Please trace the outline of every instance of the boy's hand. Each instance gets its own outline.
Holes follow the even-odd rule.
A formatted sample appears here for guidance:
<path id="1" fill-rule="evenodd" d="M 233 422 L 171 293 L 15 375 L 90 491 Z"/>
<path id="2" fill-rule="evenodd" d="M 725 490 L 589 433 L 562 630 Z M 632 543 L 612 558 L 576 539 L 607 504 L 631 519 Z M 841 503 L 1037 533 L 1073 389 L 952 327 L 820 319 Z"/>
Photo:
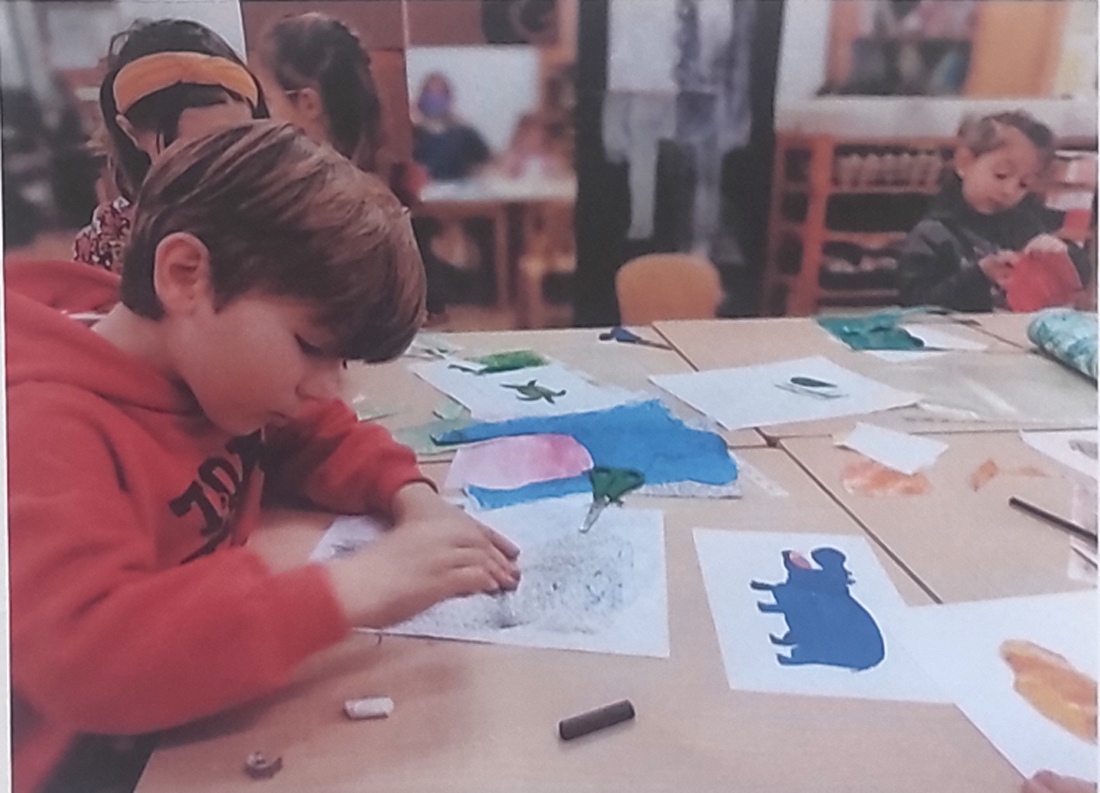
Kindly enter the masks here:
<path id="1" fill-rule="evenodd" d="M 1019 254 L 1010 250 L 1002 250 L 984 257 L 978 262 L 978 266 L 987 277 L 994 283 L 1003 288 L 1007 285 L 1012 273 L 1012 269 L 1018 259 Z"/>
<path id="2" fill-rule="evenodd" d="M 419 492 L 411 504 L 395 505 L 398 521 L 393 530 L 350 557 L 335 560 L 329 564 L 334 587 L 351 624 L 380 628 L 408 619 L 440 601 L 453 597 L 515 588 L 519 581 L 519 570 L 514 561 L 520 550 L 506 538 L 444 501 L 428 487 L 423 487 L 432 498 Z M 414 485 L 399 491 L 399 496 Z"/>
<path id="3" fill-rule="evenodd" d="M 1098 787 L 1093 783 L 1072 777 L 1062 776 L 1049 771 L 1040 771 L 1024 782 L 1021 793 L 1096 793 Z"/>
<path id="4" fill-rule="evenodd" d="M 1022 252 L 1027 253 L 1064 254 L 1068 252 L 1067 244 L 1062 240 L 1055 236 L 1050 234 L 1042 234 L 1031 239 Z"/>

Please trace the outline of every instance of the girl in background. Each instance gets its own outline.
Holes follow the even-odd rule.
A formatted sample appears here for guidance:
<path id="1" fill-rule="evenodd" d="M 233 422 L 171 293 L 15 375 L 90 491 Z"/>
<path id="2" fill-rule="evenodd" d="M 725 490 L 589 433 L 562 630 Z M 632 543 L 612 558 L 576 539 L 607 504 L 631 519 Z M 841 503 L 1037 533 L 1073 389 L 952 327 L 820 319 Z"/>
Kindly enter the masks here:
<path id="1" fill-rule="evenodd" d="M 140 20 L 112 38 L 108 54 L 108 70 L 100 88 L 100 105 L 105 131 L 104 139 L 117 198 L 96 208 L 90 224 L 79 232 L 74 243 L 74 259 L 119 273 L 122 263 L 122 251 L 130 232 L 132 204 L 148 171 L 166 147 L 177 140 L 200 137 L 224 126 L 269 116 L 260 85 L 227 42 L 207 27 L 191 20 L 167 19 L 154 21 Z"/>
<path id="2" fill-rule="evenodd" d="M 427 179 L 426 174 L 412 163 L 390 164 L 380 154 L 384 141 L 382 107 L 370 69 L 370 59 L 357 34 L 338 20 L 321 13 L 310 12 L 283 18 L 269 27 L 262 36 L 255 68 L 269 99 L 273 116 L 294 124 L 314 141 L 327 143 L 363 170 L 375 173 L 388 182 L 391 189 L 408 208 L 419 204 L 419 191 Z M 442 316 L 446 306 L 446 265 L 435 257 L 425 243 L 427 235 L 419 220 L 414 218 L 414 228 L 428 277 L 427 309 L 430 316 Z"/>
<path id="3" fill-rule="evenodd" d="M 315 142 L 327 143 L 363 170 L 378 173 L 378 155 L 382 140 L 382 109 L 370 70 L 370 60 L 357 35 L 340 21 L 319 13 L 306 13 L 284 18 L 267 29 L 262 37 L 257 72 L 267 91 L 273 116 L 293 123 Z"/>

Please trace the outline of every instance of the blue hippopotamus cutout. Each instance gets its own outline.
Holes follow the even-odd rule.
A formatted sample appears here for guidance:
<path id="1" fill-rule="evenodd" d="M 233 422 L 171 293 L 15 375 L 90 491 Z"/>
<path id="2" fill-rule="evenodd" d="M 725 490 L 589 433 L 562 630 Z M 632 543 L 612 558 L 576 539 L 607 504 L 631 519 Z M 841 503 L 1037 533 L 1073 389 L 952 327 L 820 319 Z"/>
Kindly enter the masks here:
<path id="1" fill-rule="evenodd" d="M 773 584 L 753 580 L 750 585 L 753 590 L 771 591 L 775 603 L 758 602 L 760 612 L 783 614 L 789 629 L 783 637 L 770 635 L 772 644 L 791 648 L 789 656 L 777 652 L 777 662 L 783 666 L 813 664 L 844 667 L 858 672 L 879 665 L 885 655 L 884 641 L 880 630 L 871 614 L 852 597 L 848 587 L 855 581 L 845 566 L 846 556 L 833 547 L 820 547 L 810 554 L 817 567 L 795 551 L 783 551 L 783 564 L 787 571 L 787 581 Z"/>

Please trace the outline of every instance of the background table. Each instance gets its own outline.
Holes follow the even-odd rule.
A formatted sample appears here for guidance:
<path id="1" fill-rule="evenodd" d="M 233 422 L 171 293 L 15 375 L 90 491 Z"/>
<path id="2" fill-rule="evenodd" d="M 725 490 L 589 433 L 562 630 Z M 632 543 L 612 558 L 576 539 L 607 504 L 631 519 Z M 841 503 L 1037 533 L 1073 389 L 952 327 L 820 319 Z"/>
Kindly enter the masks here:
<path id="1" fill-rule="evenodd" d="M 763 364 L 781 360 L 820 355 L 841 366 L 901 390 L 920 393 L 930 402 L 950 408 L 969 405 L 982 407 L 988 420 L 965 420 L 957 410 L 935 412 L 919 407 L 908 407 L 854 417 L 780 424 L 757 428 L 770 442 L 789 437 L 822 436 L 849 431 L 859 419 L 910 433 L 977 432 L 1028 429 L 1070 429 L 1096 426 L 1096 387 L 1093 382 L 1051 360 L 970 327 L 945 320 L 928 319 L 953 334 L 991 344 L 984 352 L 951 351 L 939 356 L 909 363 L 890 363 L 871 354 L 852 350 L 808 318 L 788 318 L 771 320 L 680 321 L 655 323 L 654 328 L 699 371 Z"/>
<path id="2" fill-rule="evenodd" d="M 493 268 L 495 284 L 495 301 L 497 306 L 508 306 L 511 300 L 513 263 L 511 256 L 512 251 L 522 247 L 523 240 L 513 238 L 512 228 L 514 219 L 516 228 L 523 228 L 522 218 L 512 217 L 525 211 L 530 207 L 547 203 L 574 203 L 576 195 L 576 178 L 546 179 L 510 179 L 498 177 L 486 177 L 446 182 L 432 182 L 421 191 L 421 203 L 416 209 L 416 216 L 432 218 L 442 222 L 484 218 L 490 221 L 493 238 Z"/>

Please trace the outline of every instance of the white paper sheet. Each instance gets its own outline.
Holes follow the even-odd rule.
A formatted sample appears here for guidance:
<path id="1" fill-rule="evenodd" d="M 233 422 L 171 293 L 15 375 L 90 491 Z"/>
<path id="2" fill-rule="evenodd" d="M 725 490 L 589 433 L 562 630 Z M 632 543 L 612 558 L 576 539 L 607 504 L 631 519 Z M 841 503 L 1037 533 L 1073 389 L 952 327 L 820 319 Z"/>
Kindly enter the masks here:
<path id="1" fill-rule="evenodd" d="M 579 533 L 591 499 L 581 496 L 543 501 L 479 513 L 476 518 L 496 529 L 520 546 L 521 584 L 515 592 L 499 596 L 479 595 L 442 602 L 412 619 L 382 631 L 395 634 L 427 636 L 514 645 L 657 657 L 669 657 L 669 645 L 663 519 L 661 511 L 611 507 L 605 510 L 588 534 Z M 378 524 L 355 518 L 340 518 L 327 532 L 320 545 L 347 547 L 358 536 L 361 545 L 379 536 Z"/>
<path id="2" fill-rule="evenodd" d="M 895 389 L 846 369 L 821 356 L 814 356 L 759 365 L 681 374 L 650 376 L 651 381 L 716 420 L 729 430 L 864 414 L 918 403 L 920 395 Z M 833 388 L 822 388 L 818 392 L 792 384 L 792 378 L 809 378 L 830 384 Z"/>
<path id="3" fill-rule="evenodd" d="M 924 342 L 924 350 L 982 351 L 988 349 L 990 344 L 947 332 L 939 326 L 913 323 L 901 325 L 902 329 Z"/>
<path id="4" fill-rule="evenodd" d="M 927 351 L 919 350 L 915 351 L 901 350 L 869 350 L 865 353 L 890 363 L 913 363 L 927 360 L 946 355 L 947 351 Z"/>
<path id="5" fill-rule="evenodd" d="M 898 629 L 907 647 L 966 715 L 1025 777 L 1043 768 L 1092 780 L 1097 778 L 1097 745 L 1077 736 L 1042 714 L 1014 689 L 1014 673 L 1000 653 L 1005 640 L 1024 640 L 1064 657 L 1072 667 L 1097 680 L 1097 618 L 1095 589 L 1080 592 L 912 608 L 905 616 Z"/>
<path id="6" fill-rule="evenodd" d="M 546 416 L 610 408 L 644 396 L 616 386 L 596 385 L 581 373 L 568 369 L 557 363 L 505 372 L 479 375 L 453 368 L 453 361 L 413 364 L 410 369 L 433 386 L 469 408 L 474 419 L 485 421 L 503 420 L 528 416 Z M 533 380 L 535 389 L 545 389 L 545 396 L 537 396 L 535 392 L 524 393 Z"/>
<path id="7" fill-rule="evenodd" d="M 695 529 L 694 539 L 729 684 L 732 689 L 774 693 L 931 702 L 947 701 L 895 638 L 890 625 L 906 607 L 865 540 L 860 536 Z M 795 573 L 796 584 L 775 592 L 750 587 L 752 581 L 778 585 L 787 579 L 783 551 L 795 551 L 816 568 L 808 576 Z M 822 553 L 812 560 L 811 552 L 829 547 L 845 555 L 844 565 L 855 580 L 848 589 L 856 604 L 844 596 L 843 577 L 839 584 L 821 569 L 821 562 L 830 563 Z M 843 662 L 849 666 L 819 664 L 781 665 L 777 655 Z M 883 655 L 878 662 L 859 670 L 874 661 L 875 624 L 882 639 Z M 819 606 L 826 598 L 810 588 L 826 586 L 833 580 L 828 606 Z M 788 613 L 764 613 L 759 605 L 785 604 Z M 774 645 L 768 634 L 797 641 L 793 647 Z"/>
<path id="8" fill-rule="evenodd" d="M 365 544 L 379 537 L 387 529 L 389 524 L 371 516 L 341 516 L 336 519 L 324 533 L 309 558 L 309 562 L 319 562 L 351 554 Z"/>
<path id="9" fill-rule="evenodd" d="M 907 475 L 911 475 L 932 466 L 941 453 L 948 448 L 948 444 L 926 437 L 913 435 L 859 422 L 854 430 L 836 445 L 854 450 L 887 467 Z"/>
<path id="10" fill-rule="evenodd" d="M 1065 431 L 1020 431 L 1020 437 L 1030 446 L 1074 470 L 1097 479 L 1098 475 L 1097 449 L 1098 431 L 1082 429 Z"/>

